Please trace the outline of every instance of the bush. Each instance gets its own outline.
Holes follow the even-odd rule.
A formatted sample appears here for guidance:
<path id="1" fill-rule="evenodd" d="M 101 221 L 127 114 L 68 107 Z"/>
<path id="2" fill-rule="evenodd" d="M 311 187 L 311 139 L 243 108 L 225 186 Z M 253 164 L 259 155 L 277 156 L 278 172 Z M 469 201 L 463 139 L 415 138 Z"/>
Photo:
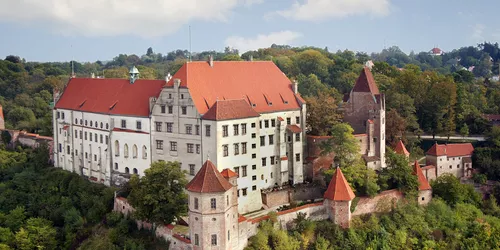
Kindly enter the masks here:
<path id="1" fill-rule="evenodd" d="M 116 226 L 122 219 L 122 214 L 118 212 L 112 211 L 106 215 L 106 222 L 107 226 L 112 227 Z"/>

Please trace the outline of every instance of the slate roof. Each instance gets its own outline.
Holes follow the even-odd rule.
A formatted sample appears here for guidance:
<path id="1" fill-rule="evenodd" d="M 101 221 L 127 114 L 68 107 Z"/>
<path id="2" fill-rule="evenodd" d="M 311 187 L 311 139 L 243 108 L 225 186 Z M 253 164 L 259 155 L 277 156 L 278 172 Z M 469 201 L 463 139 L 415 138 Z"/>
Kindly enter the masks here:
<path id="1" fill-rule="evenodd" d="M 353 89 L 353 92 L 369 92 L 373 94 L 373 95 L 377 95 L 379 94 L 379 90 L 376 84 L 373 76 L 369 68 L 367 67 L 363 67 L 363 69 L 360 74 L 360 75 L 357 80 Z"/>
<path id="2" fill-rule="evenodd" d="M 174 75 L 167 84 L 167 87 L 173 87 L 176 79 L 180 79 L 180 88 L 188 88 L 192 99 L 197 109 L 200 114 L 205 114 L 217 100 L 245 99 L 256 112 L 261 113 L 291 110 L 296 110 L 300 109 L 298 99 L 292 89 L 292 83 L 284 73 L 271 61 L 214 61 L 211 67 L 209 63 L 202 61 L 185 63 Z"/>
<path id="3" fill-rule="evenodd" d="M 259 113 L 252 109 L 252 108 L 243 98 L 238 100 L 219 100 L 215 102 L 215 104 L 201 117 L 205 120 L 227 120 L 247 118 L 254 117 L 259 117 Z"/>
<path id="4" fill-rule="evenodd" d="M 338 166 L 332 178 L 324 195 L 324 199 L 329 199 L 335 201 L 349 201 L 355 198 L 355 195 L 352 190 L 347 181 L 342 173 L 341 169 Z"/>
<path id="5" fill-rule="evenodd" d="M 202 167 L 195 176 L 186 186 L 187 191 L 202 193 L 210 193 L 225 192 L 233 187 L 223 176 L 217 169 L 215 165 L 209 160 L 207 160 Z"/>
<path id="6" fill-rule="evenodd" d="M 149 100 L 150 97 L 158 97 L 162 88 L 166 83 L 164 80 L 148 80 L 140 79 L 136 80 L 134 84 L 131 84 L 128 79 L 113 79 L 91 78 L 71 78 L 68 83 L 63 93 L 55 106 L 55 109 L 64 109 L 96 113 L 147 117 L 150 115 Z"/>
<path id="7" fill-rule="evenodd" d="M 414 174 L 418 177 L 419 187 L 419 191 L 426 190 L 430 190 L 431 188 L 431 187 L 428 181 L 424 175 L 419 165 L 418 161 L 415 161 L 413 171 L 414 169 Z"/>
<path id="8" fill-rule="evenodd" d="M 436 143 L 426 152 L 426 155 L 441 156 L 455 157 L 459 156 L 463 156 L 472 155 L 474 150 L 474 148 L 471 143 L 464 143 L 450 144 L 440 145 Z"/>

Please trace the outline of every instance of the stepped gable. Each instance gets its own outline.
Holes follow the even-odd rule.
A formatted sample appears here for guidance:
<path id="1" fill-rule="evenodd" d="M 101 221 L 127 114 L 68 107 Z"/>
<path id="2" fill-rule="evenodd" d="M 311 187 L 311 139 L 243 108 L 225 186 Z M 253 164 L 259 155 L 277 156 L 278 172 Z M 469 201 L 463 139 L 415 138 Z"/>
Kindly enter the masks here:
<path id="1" fill-rule="evenodd" d="M 203 61 L 185 63 L 174 75 L 167 83 L 167 87 L 173 87 L 176 79 L 180 80 L 180 88 L 185 88 L 189 89 L 190 95 L 199 114 L 205 114 L 218 100 L 245 99 L 257 113 L 263 113 L 294 110 L 299 110 L 300 106 L 299 102 L 301 98 L 298 99 L 292 88 L 292 83 L 288 77 L 271 61 L 214 61 L 211 63 Z"/>
<path id="2" fill-rule="evenodd" d="M 419 191 L 428 190 L 432 189 L 428 181 L 424 175 L 421 169 L 417 160 L 415 160 L 414 166 L 413 171 L 414 169 L 414 174 L 418 177 L 419 187 Z"/>
<path id="3" fill-rule="evenodd" d="M 407 157 L 409 157 L 410 153 L 407 150 L 403 142 L 401 141 L 403 140 L 399 140 L 399 142 L 397 143 L 395 148 L 394 151 L 399 154 L 404 155 Z"/>
<path id="4" fill-rule="evenodd" d="M 149 100 L 150 97 L 158 97 L 163 87 L 166 83 L 164 80 L 153 80 L 137 79 L 132 85 L 128 79 L 80 78 L 71 78 L 68 83 L 62 95 L 55 105 L 55 109 L 65 109 L 86 112 L 106 114 L 149 117 L 150 113 Z"/>
<path id="5" fill-rule="evenodd" d="M 223 176 L 217 169 L 215 165 L 209 160 L 207 160 L 202 167 L 195 176 L 186 186 L 187 191 L 202 193 L 208 193 L 225 192 L 233 187 Z"/>
<path id="6" fill-rule="evenodd" d="M 370 92 L 371 94 L 376 95 L 380 94 L 378 88 L 376 84 L 373 76 L 369 68 L 368 67 L 364 67 L 360 75 L 357 80 L 353 89 L 353 92 Z"/>
<path id="7" fill-rule="evenodd" d="M 252 108 L 243 98 L 238 100 L 219 100 L 215 102 L 215 104 L 201 117 L 205 120 L 217 120 L 215 121 L 225 120 L 238 119 L 254 117 L 259 117 L 259 114 L 254 110 Z"/>
<path id="8" fill-rule="evenodd" d="M 237 177 L 238 175 L 233 171 L 227 168 L 225 169 L 224 169 L 221 173 L 223 177 L 227 179 L 228 178 Z"/>
<path id="9" fill-rule="evenodd" d="M 439 156 L 446 156 L 450 157 L 465 156 L 472 155 L 474 150 L 474 148 L 471 143 L 464 143 L 450 144 L 440 145 L 436 143 L 426 152 L 426 155 Z"/>
<path id="10" fill-rule="evenodd" d="M 349 201 L 355 198 L 355 195 L 352 190 L 349 184 L 342 173 L 341 169 L 338 166 L 333 176 L 325 193 L 324 196 L 325 199 L 329 199 L 335 201 Z"/>

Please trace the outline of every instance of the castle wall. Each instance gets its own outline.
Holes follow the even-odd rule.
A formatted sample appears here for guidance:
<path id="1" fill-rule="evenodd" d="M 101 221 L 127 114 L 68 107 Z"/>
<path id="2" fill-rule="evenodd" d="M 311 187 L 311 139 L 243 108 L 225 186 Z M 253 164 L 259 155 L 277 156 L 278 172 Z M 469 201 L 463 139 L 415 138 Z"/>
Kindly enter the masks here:
<path id="1" fill-rule="evenodd" d="M 419 205 L 426 205 L 431 201 L 432 197 L 432 190 L 421 190 L 423 191 L 419 191 L 418 202 Z"/>
<path id="2" fill-rule="evenodd" d="M 311 186 L 300 185 L 293 188 L 288 188 L 280 190 L 265 192 L 262 193 L 262 201 L 266 206 L 270 208 L 283 205 L 288 204 L 292 201 L 304 201 L 315 200 L 321 198 L 324 190 L 318 186 Z"/>
<path id="3" fill-rule="evenodd" d="M 391 208 L 392 204 L 398 201 L 403 199 L 404 197 L 403 193 L 398 190 L 395 189 L 391 190 L 384 191 L 372 198 L 370 197 L 360 197 L 358 202 L 352 215 L 353 216 L 357 216 L 370 213 L 380 212 L 387 211 L 387 209 Z"/>

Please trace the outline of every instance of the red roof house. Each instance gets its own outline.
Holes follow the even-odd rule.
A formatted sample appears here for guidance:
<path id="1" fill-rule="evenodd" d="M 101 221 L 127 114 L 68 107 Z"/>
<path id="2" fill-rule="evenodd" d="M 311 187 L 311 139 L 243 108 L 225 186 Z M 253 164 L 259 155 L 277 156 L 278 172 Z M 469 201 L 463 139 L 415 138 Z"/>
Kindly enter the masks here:
<path id="1" fill-rule="evenodd" d="M 409 157 L 410 154 L 403 143 L 402 140 L 399 140 L 399 141 L 396 145 L 395 149 L 394 149 L 397 154 L 406 155 L 404 156 Z"/>
<path id="2" fill-rule="evenodd" d="M 466 143 L 448 144 L 440 145 L 436 143 L 426 152 L 426 155 L 439 156 L 457 157 L 460 156 L 470 156 L 473 154 L 474 148 L 471 143 Z"/>
<path id="3" fill-rule="evenodd" d="M 225 192 L 233 187 L 224 177 L 217 169 L 215 165 L 209 160 L 207 160 L 202 167 L 195 176 L 186 186 L 186 188 L 188 191 L 200 193 L 210 193 Z"/>
<path id="4" fill-rule="evenodd" d="M 419 187 L 419 191 L 428 190 L 432 189 L 428 181 L 424 175 L 421 168 L 420 167 L 418 161 L 415 161 L 413 171 L 414 169 L 414 174 L 418 177 Z"/>
<path id="5" fill-rule="evenodd" d="M 352 190 L 349 184 L 342 173 L 341 169 L 338 166 L 333 176 L 326 191 L 323 198 L 328 199 L 334 201 L 349 201 L 354 199 L 355 195 Z"/>

